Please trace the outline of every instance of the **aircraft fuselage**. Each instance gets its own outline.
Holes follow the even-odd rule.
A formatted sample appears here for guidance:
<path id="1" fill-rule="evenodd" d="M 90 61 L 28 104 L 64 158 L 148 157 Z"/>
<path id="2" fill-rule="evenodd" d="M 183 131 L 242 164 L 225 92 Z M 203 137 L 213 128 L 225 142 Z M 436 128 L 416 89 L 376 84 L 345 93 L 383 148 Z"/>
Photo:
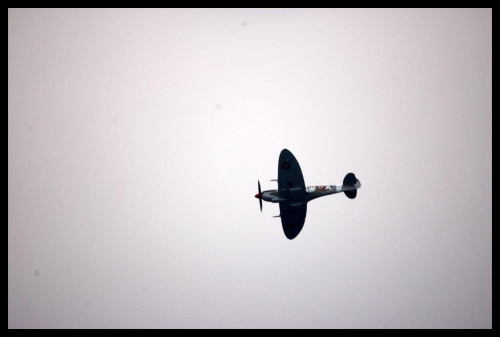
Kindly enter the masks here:
<path id="1" fill-rule="evenodd" d="M 270 190 L 262 191 L 262 200 L 269 202 L 276 203 L 287 201 L 303 201 L 307 202 L 316 198 L 328 195 L 339 193 L 351 189 L 346 186 L 330 185 L 321 185 L 317 186 L 307 186 L 304 192 L 299 190 L 295 193 L 290 193 L 287 198 L 280 198 L 279 194 L 279 190 Z M 259 193 L 254 197 L 259 198 Z"/>

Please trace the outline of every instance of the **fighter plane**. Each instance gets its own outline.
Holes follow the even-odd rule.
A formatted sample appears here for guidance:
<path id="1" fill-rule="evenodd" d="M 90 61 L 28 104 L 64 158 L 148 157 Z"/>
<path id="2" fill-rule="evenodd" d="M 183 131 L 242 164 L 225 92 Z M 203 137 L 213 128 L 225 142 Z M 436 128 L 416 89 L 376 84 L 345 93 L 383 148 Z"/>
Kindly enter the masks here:
<path id="1" fill-rule="evenodd" d="M 348 173 L 345 177 L 342 185 L 338 186 L 334 185 L 306 186 L 301 169 L 297 160 L 289 150 L 283 149 L 280 154 L 278 168 L 278 178 L 270 181 L 278 181 L 278 190 L 271 190 L 261 191 L 260 181 L 258 181 L 258 192 L 254 197 L 259 199 L 261 213 L 262 211 L 262 200 L 274 203 L 279 203 L 280 211 L 280 215 L 276 216 L 281 218 L 282 225 L 285 236 L 292 241 L 301 231 L 305 221 L 307 209 L 307 203 L 312 200 L 320 197 L 341 192 L 344 192 L 348 198 L 353 199 L 357 197 L 357 191 L 362 185 L 353 173 Z"/>

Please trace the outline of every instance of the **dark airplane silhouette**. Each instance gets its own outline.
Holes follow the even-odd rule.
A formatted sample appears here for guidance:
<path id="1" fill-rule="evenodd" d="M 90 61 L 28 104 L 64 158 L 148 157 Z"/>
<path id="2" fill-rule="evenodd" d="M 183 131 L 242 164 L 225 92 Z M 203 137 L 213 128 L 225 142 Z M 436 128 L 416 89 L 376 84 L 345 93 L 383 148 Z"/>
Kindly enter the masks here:
<path id="1" fill-rule="evenodd" d="M 357 191 L 362 185 L 353 173 L 348 173 L 343 180 L 343 184 L 339 186 L 333 185 L 309 186 L 305 186 L 304 180 L 301 169 L 298 162 L 292 153 L 288 149 L 283 149 L 280 154 L 278 169 L 278 179 L 272 180 L 278 182 L 278 190 L 271 190 L 261 191 L 260 182 L 258 180 L 258 189 L 259 193 L 254 196 L 259 199 L 261 213 L 262 211 L 262 200 L 274 203 L 279 203 L 280 211 L 280 215 L 275 217 L 280 217 L 285 235 L 288 239 L 292 240 L 299 234 L 303 227 L 306 216 L 308 202 L 319 197 L 342 192 L 350 199 L 356 198 Z"/>

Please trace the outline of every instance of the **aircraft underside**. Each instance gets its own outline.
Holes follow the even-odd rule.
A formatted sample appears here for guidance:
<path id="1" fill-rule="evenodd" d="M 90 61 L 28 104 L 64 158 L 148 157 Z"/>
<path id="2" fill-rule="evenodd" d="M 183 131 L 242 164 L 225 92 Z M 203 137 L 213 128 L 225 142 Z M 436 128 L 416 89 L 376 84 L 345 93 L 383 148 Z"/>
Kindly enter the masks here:
<path id="1" fill-rule="evenodd" d="M 348 173 L 345 177 L 342 185 L 331 185 L 305 186 L 303 176 L 297 160 L 289 150 L 283 149 L 280 154 L 278 168 L 278 179 L 272 180 L 278 182 L 278 190 L 268 190 L 261 192 L 260 182 L 258 182 L 258 189 L 259 193 L 254 196 L 259 199 L 261 212 L 262 210 L 262 201 L 275 203 L 279 203 L 280 211 L 280 217 L 285 235 L 289 240 L 293 239 L 299 234 L 303 227 L 307 211 L 307 203 L 312 200 L 324 196 L 344 192 L 348 198 L 353 199 L 357 197 L 357 191 L 362 185 L 353 173 Z"/>

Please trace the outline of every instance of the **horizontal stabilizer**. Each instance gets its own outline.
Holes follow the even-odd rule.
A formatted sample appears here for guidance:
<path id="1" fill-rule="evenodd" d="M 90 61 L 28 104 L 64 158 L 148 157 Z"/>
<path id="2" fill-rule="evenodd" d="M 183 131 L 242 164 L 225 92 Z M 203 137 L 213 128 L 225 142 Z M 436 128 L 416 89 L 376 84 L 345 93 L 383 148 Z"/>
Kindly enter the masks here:
<path id="1" fill-rule="evenodd" d="M 352 199 L 356 198 L 357 194 L 357 190 L 355 189 L 356 190 L 352 190 L 344 191 L 345 195 L 349 198 Z"/>
<path id="2" fill-rule="evenodd" d="M 345 190 L 344 192 L 347 197 L 351 199 L 352 199 L 356 198 L 357 194 L 357 188 L 361 187 L 359 182 L 354 174 L 355 173 L 348 173 L 345 177 L 343 181 L 343 186 L 344 190 L 346 188 L 353 187 L 353 189 Z"/>
<path id="3" fill-rule="evenodd" d="M 355 186 L 354 185 L 357 180 L 354 174 L 352 173 L 348 173 L 345 177 L 343 181 L 343 185 Z"/>

